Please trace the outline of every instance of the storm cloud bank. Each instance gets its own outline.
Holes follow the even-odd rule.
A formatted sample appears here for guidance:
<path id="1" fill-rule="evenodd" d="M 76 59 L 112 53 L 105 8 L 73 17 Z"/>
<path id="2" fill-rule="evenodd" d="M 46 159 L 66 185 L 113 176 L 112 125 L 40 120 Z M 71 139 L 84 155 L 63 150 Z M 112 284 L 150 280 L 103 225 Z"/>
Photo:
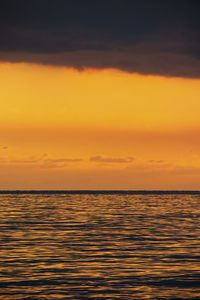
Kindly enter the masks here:
<path id="1" fill-rule="evenodd" d="M 7 62 L 24 62 L 73 67 L 80 70 L 87 68 L 95 68 L 99 69 L 110 68 L 115 68 L 132 73 L 149 74 L 195 78 L 200 78 L 200 23 L 199 19 L 200 1 L 196 0 L 170 0 L 166 1 L 154 0 L 107 0 L 97 1 L 59 0 L 55 1 L 47 0 L 1 0 L 0 5 L 0 61 Z"/>

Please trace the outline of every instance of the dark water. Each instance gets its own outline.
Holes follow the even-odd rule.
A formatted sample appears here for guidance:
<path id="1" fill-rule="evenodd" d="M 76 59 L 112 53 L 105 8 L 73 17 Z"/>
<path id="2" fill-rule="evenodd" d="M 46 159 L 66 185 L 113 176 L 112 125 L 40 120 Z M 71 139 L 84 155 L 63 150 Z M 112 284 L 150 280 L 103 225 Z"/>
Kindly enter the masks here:
<path id="1" fill-rule="evenodd" d="M 62 193 L 58 194 L 0 194 L 0 201 L 0 299 L 200 299 L 200 194 L 122 194 L 73 194 Z"/>

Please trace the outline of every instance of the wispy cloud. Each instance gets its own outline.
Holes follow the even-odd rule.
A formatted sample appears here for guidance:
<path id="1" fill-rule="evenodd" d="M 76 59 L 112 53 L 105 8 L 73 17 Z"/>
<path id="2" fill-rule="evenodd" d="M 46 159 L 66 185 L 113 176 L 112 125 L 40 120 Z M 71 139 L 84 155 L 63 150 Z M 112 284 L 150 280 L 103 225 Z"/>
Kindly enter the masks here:
<path id="1" fill-rule="evenodd" d="M 75 162 L 79 162 L 83 160 L 80 158 L 61 158 L 59 159 L 46 159 L 45 162 L 55 163 L 72 162 L 72 163 Z"/>
<path id="2" fill-rule="evenodd" d="M 135 160 L 133 159 L 135 158 L 131 157 L 104 157 L 100 155 L 96 155 L 98 156 L 94 156 L 90 157 L 90 161 L 94 162 L 103 163 L 130 163 Z"/>
<path id="3" fill-rule="evenodd" d="M 149 160 L 148 162 L 154 164 L 162 164 L 166 162 L 163 160 L 159 160 L 151 159 L 153 160 Z"/>
<path id="4" fill-rule="evenodd" d="M 0 150 L 7 150 L 9 148 L 7 146 L 1 145 L 0 146 Z"/>
<path id="5" fill-rule="evenodd" d="M 47 159 L 43 160 L 42 165 L 41 163 L 40 167 L 45 168 L 62 168 L 66 166 L 74 163 L 78 163 L 84 160 L 80 158 L 61 158 L 59 159 Z"/>
<path id="6" fill-rule="evenodd" d="M 48 158 L 48 155 L 46 154 L 41 155 L 43 156 L 38 157 L 34 157 L 34 156 L 26 158 L 17 158 L 13 159 L 5 158 L 0 159 L 0 160 L 2 164 L 11 165 L 21 165 L 29 167 L 54 168 L 59 168 L 64 167 L 70 164 L 77 163 L 81 162 L 83 159 L 79 158 Z"/>
<path id="7" fill-rule="evenodd" d="M 13 159 L 9 160 L 10 163 L 17 164 L 33 164 L 37 163 L 41 161 L 41 159 Z"/>

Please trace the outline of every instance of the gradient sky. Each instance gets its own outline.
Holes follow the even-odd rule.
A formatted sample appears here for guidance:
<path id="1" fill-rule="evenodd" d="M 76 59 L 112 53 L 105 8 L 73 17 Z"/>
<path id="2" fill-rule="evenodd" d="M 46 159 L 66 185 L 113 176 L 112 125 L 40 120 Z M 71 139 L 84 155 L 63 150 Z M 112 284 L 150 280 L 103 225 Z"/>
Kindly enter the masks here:
<path id="1" fill-rule="evenodd" d="M 200 190 L 200 79 L 199 40 L 200 26 L 197 12 L 199 7 L 198 1 L 140 1 L 101 1 L 94 5 L 94 1 L 18 1 L 5 0 L 0 3 L 0 30 L 1 34 L 0 55 L 0 97 L 1 101 L 0 120 L 0 189 L 195 189 Z"/>

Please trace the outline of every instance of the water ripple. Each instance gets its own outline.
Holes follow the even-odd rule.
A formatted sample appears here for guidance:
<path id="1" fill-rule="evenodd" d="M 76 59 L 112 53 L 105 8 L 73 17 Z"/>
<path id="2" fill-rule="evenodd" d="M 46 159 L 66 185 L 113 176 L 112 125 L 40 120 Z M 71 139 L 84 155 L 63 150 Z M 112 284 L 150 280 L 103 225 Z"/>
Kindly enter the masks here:
<path id="1" fill-rule="evenodd" d="M 200 211 L 200 194 L 190 193 L 146 193 L 142 194 L 118 193 L 109 194 L 103 193 L 70 193 L 6 194 L 0 194 L 0 211 L 1 215 L 0 224 L 0 299 L 123 299 L 200 299 L 200 227 L 199 223 Z"/>

